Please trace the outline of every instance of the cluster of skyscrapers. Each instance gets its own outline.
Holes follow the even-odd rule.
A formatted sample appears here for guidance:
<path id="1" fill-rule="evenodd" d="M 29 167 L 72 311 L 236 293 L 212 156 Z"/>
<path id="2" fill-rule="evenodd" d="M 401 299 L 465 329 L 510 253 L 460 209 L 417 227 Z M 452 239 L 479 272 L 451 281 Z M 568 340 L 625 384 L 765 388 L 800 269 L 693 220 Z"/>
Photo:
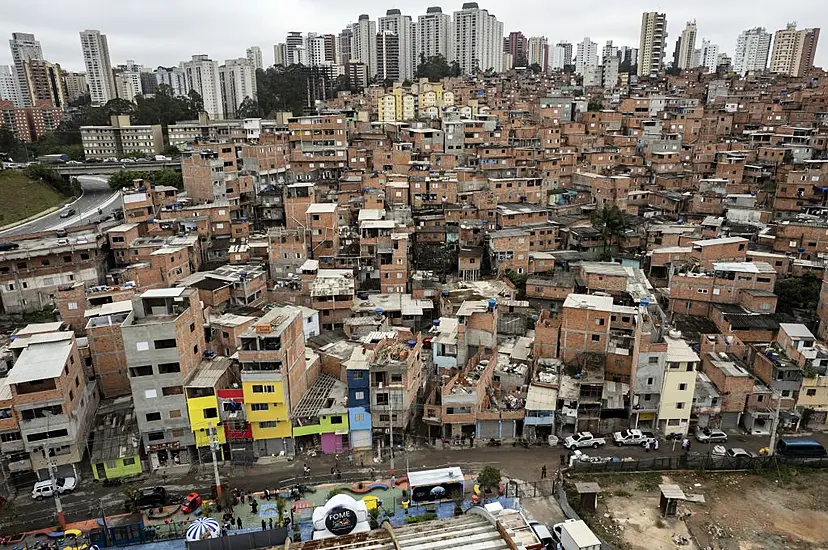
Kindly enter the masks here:
<path id="1" fill-rule="evenodd" d="M 792 22 L 773 36 L 762 27 L 745 30 L 739 35 L 732 59 L 704 38 L 699 45 L 696 21 L 688 22 L 676 41 L 671 64 L 667 58 L 667 18 L 665 13 L 649 12 L 642 14 L 639 47 L 616 46 L 609 40 L 599 53 L 599 45 L 588 37 L 576 45 L 563 41 L 551 46 L 545 36 L 526 37 L 520 30 L 505 35 L 502 21 L 475 2 L 467 2 L 451 15 L 434 6 L 415 19 L 394 8 L 374 21 L 365 13 L 338 34 L 289 32 L 284 41 L 273 46 L 274 65 L 300 65 L 317 68 L 331 79 L 345 75 L 354 87 L 366 86 L 370 80 L 401 82 L 414 79 L 418 64 L 439 55 L 468 75 L 480 71 L 499 72 L 522 66 L 538 66 L 542 71 L 573 68 L 584 86 L 616 87 L 620 71 L 650 78 L 666 68 L 687 69 L 703 67 L 711 73 L 723 64 L 740 74 L 768 69 L 774 72 L 800 77 L 813 63 L 820 29 L 800 29 Z M 260 47 L 248 47 L 245 58 L 229 59 L 222 64 L 204 55 L 195 55 L 173 67 L 146 68 L 131 61 L 112 67 L 106 35 L 96 30 L 83 30 L 80 35 L 86 74 L 68 73 L 44 59 L 41 46 L 31 33 L 13 33 L 10 45 L 14 67 L 0 67 L 0 100 L 10 100 L 20 109 L 47 102 L 56 109 L 88 92 L 93 105 L 102 105 L 115 97 L 131 101 L 138 95 L 153 94 L 159 85 L 167 85 L 175 95 L 187 95 L 192 89 L 202 96 L 205 110 L 213 119 L 234 118 L 245 98 L 257 98 L 256 70 L 265 68 Z"/>

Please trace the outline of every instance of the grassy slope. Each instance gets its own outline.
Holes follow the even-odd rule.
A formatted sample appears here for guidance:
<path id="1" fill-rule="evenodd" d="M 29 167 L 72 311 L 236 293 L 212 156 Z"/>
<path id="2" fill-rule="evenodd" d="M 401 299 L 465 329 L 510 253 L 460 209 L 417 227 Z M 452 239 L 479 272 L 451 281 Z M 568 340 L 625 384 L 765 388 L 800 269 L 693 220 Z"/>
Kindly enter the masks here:
<path id="1" fill-rule="evenodd" d="M 69 198 L 62 195 L 44 183 L 29 179 L 18 171 L 5 170 L 0 172 L 0 226 L 4 226 L 37 214 L 49 208 L 63 204 Z"/>

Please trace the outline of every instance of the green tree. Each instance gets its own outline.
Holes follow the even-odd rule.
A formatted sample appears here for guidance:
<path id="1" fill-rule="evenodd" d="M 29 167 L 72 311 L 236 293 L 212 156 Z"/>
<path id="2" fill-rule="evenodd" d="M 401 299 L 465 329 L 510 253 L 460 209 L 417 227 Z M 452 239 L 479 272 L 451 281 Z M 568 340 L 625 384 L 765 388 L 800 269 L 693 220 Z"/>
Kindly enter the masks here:
<path id="1" fill-rule="evenodd" d="M 450 72 L 449 76 L 452 77 L 460 77 L 462 74 L 462 69 L 458 61 L 454 60 L 456 61 L 452 61 L 450 68 Z"/>
<path id="2" fill-rule="evenodd" d="M 167 156 L 177 156 L 181 154 L 180 150 L 177 146 L 173 145 L 166 145 L 163 150 L 163 154 Z"/>
<path id="3" fill-rule="evenodd" d="M 121 170 L 110 175 L 108 184 L 111 188 L 117 190 L 125 187 L 129 188 L 133 186 L 133 181 L 137 179 L 143 179 L 151 184 L 171 186 L 179 189 L 183 189 L 183 181 L 181 173 L 170 169 L 161 169 L 163 170 L 149 172 L 128 170 Z"/>
<path id="4" fill-rule="evenodd" d="M 296 115 L 301 115 L 307 105 L 308 75 L 306 68 L 300 65 L 292 64 L 293 65 L 271 67 L 263 71 L 257 71 L 257 87 L 258 95 L 257 100 L 262 112 L 265 116 L 270 116 L 274 113 L 281 111 L 289 111 Z"/>
<path id="5" fill-rule="evenodd" d="M 520 53 L 522 54 L 519 54 L 514 58 L 513 67 L 527 67 L 528 65 L 528 60 L 526 56 L 527 55 Z"/>
<path id="6" fill-rule="evenodd" d="M 590 101 L 588 104 L 588 111 L 599 111 L 603 109 L 603 106 L 601 102 Z"/>
<path id="7" fill-rule="evenodd" d="M 502 478 L 500 470 L 490 466 L 485 466 L 478 476 L 477 481 L 481 488 L 486 492 L 493 492 L 498 489 Z"/>
<path id="8" fill-rule="evenodd" d="M 602 260 L 609 260 L 611 255 L 611 246 L 618 241 L 619 238 L 623 236 L 627 226 L 626 220 L 622 211 L 615 205 L 611 205 L 604 203 L 603 207 L 592 213 L 591 222 L 594 228 L 600 232 L 603 242 L 603 247 Z"/>
<path id="9" fill-rule="evenodd" d="M 446 77 L 452 76 L 453 66 L 449 64 L 445 57 L 439 54 L 426 59 L 423 53 L 421 54 L 420 61 L 415 73 L 416 78 L 427 78 L 432 82 L 437 82 Z"/>
<path id="10" fill-rule="evenodd" d="M 682 73 L 682 69 L 678 67 L 670 67 L 665 70 L 666 75 L 676 76 L 680 76 Z"/>
<path id="11" fill-rule="evenodd" d="M 263 115 L 260 107 L 257 101 L 249 97 L 246 97 L 239 106 L 236 114 L 238 118 L 261 118 Z"/>
<path id="12" fill-rule="evenodd" d="M 529 66 L 529 68 L 534 74 L 538 74 L 542 72 L 542 68 L 538 63 L 534 63 Z"/>
<path id="13" fill-rule="evenodd" d="M 778 297 L 778 301 L 781 308 L 789 310 L 796 308 L 801 309 L 815 310 L 818 304 L 821 286 L 821 279 L 811 272 L 807 272 L 801 277 L 792 277 L 780 280 L 776 283 L 775 292 Z"/>

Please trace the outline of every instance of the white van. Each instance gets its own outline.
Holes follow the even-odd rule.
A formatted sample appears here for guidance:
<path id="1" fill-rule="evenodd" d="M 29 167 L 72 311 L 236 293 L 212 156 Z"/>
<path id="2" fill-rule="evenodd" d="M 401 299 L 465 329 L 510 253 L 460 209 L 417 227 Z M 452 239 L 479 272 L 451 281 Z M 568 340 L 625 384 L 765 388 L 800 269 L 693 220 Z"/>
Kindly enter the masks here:
<path id="1" fill-rule="evenodd" d="M 41 500 L 46 497 L 51 497 L 54 493 L 54 488 L 51 480 L 43 480 L 45 481 L 40 481 L 35 484 L 32 491 L 32 498 L 36 500 Z M 59 494 L 70 493 L 77 487 L 77 480 L 73 477 L 69 477 L 65 478 L 56 478 L 57 491 Z"/>

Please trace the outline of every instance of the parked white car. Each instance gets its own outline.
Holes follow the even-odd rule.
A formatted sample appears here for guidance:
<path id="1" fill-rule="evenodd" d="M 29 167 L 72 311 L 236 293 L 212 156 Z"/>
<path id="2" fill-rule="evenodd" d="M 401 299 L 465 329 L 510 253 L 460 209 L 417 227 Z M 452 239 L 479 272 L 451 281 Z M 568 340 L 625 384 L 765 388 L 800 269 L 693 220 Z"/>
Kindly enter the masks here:
<path id="1" fill-rule="evenodd" d="M 590 432 L 579 432 L 566 438 L 564 445 L 567 449 L 571 450 L 579 448 L 588 447 L 598 448 L 598 447 L 606 444 L 606 440 L 604 438 L 596 437 Z"/>
<path id="2" fill-rule="evenodd" d="M 50 480 L 39 481 L 34 486 L 32 492 L 32 498 L 36 500 L 42 500 L 43 498 L 53 496 L 56 490 L 58 494 L 71 493 L 77 486 L 77 480 L 73 477 L 56 478 L 56 485 Z"/>
<path id="3" fill-rule="evenodd" d="M 651 432 L 647 432 L 636 429 L 630 429 L 617 432 L 614 432 L 613 439 L 616 445 L 643 445 L 648 442 L 652 445 L 655 440 L 655 435 Z"/>

